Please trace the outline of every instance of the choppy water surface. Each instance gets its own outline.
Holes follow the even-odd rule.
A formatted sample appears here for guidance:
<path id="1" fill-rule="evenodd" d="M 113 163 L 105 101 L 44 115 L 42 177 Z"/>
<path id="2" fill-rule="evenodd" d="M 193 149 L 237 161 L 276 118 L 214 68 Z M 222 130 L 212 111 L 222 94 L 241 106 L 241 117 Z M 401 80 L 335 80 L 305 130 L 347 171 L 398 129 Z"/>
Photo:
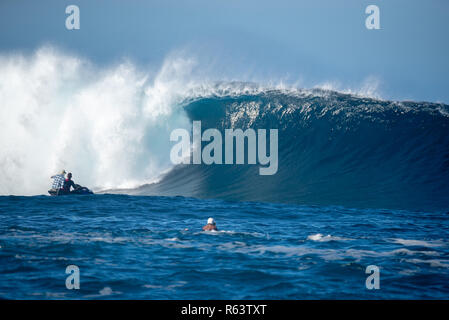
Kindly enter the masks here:
<path id="1" fill-rule="evenodd" d="M 194 199 L 190 198 L 113 195 L 95 195 L 74 197 L 50 197 L 46 196 L 24 197 L 0 196 L 0 297 L 11 299 L 53 299 L 57 298 L 80 299 L 98 298 L 103 299 L 301 299 L 323 298 L 338 299 L 352 298 L 373 299 L 401 298 L 447 299 L 449 295 L 449 228 L 447 212 L 400 211 L 376 209 L 354 209 L 326 206 L 307 206 Z M 381 271 L 380 290 L 367 290 L 365 285 L 367 265 L 378 265 Z M 74 264 L 80 268 L 80 290 L 67 290 L 65 284 L 67 266 Z M 210 216 L 215 218 L 220 232 L 202 232 L 201 228 Z"/>

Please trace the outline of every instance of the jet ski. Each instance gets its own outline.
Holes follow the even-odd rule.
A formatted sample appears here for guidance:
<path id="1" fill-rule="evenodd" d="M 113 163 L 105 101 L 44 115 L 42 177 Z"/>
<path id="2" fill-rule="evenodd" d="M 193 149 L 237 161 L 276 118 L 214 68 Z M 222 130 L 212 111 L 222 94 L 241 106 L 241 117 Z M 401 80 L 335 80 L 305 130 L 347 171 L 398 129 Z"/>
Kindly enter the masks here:
<path id="1" fill-rule="evenodd" d="M 77 184 L 75 184 L 73 190 L 69 192 L 64 192 L 63 189 L 52 189 L 48 190 L 48 193 L 52 196 L 72 195 L 85 195 L 94 194 L 91 190 L 86 187 L 81 186 Z"/>

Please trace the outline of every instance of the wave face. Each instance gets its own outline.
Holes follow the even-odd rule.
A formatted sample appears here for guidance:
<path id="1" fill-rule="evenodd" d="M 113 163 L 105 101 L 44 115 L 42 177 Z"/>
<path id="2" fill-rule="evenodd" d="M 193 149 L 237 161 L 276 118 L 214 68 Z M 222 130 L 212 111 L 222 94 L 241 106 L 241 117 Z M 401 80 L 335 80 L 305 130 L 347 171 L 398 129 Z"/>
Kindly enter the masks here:
<path id="1" fill-rule="evenodd" d="M 257 173 L 260 165 L 180 165 L 165 175 L 159 183 L 143 186 L 133 192 L 137 194 L 150 194 L 179 195 L 203 198 L 218 198 L 242 201 L 263 201 L 306 204 L 396 208 L 445 209 L 449 208 L 449 106 L 441 104 L 406 102 L 392 102 L 323 90 L 254 90 L 235 94 L 228 93 L 197 99 L 185 105 L 185 109 L 191 121 L 202 120 L 202 129 L 217 128 L 223 132 L 228 128 L 279 129 L 279 171 L 274 176 L 261 176 Z"/>

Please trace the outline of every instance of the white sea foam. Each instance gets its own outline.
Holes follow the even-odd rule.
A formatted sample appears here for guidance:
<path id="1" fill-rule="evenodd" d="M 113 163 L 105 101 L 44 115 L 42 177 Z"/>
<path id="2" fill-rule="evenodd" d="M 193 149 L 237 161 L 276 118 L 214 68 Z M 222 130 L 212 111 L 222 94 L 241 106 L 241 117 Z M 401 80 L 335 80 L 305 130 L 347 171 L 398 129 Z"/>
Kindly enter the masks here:
<path id="1" fill-rule="evenodd" d="M 408 259 L 405 261 L 414 264 L 427 264 L 431 267 L 440 268 L 449 268 L 449 262 L 448 260 L 436 259 L 427 260 L 421 259 Z"/>
<path id="2" fill-rule="evenodd" d="M 321 235 L 323 234 L 318 233 L 318 234 L 309 235 L 307 238 L 307 240 L 318 241 L 318 242 L 337 241 L 346 241 L 353 240 L 353 239 L 334 236 L 333 236 L 329 234 L 325 236 Z"/>
<path id="3" fill-rule="evenodd" d="M 439 252 L 429 251 L 417 251 L 402 249 L 387 251 L 379 251 L 356 249 L 342 249 L 320 248 L 311 248 L 307 246 L 293 246 L 275 245 L 271 246 L 263 245 L 243 245 L 233 242 L 228 242 L 219 246 L 220 250 L 236 252 L 247 254 L 264 255 L 268 253 L 277 255 L 294 256 L 316 255 L 327 261 L 331 261 L 347 259 L 348 257 L 359 261 L 364 258 L 389 257 L 400 256 L 404 255 L 409 257 L 416 256 L 420 257 L 425 256 L 439 256 Z M 435 259 L 427 260 L 416 258 L 417 259 L 403 260 L 412 263 L 427 263 L 435 265 L 438 261 L 444 264 L 444 261 Z"/>
<path id="4" fill-rule="evenodd" d="M 181 287 L 188 283 L 185 281 L 178 281 L 174 283 L 166 286 L 161 285 L 147 284 L 143 285 L 142 287 L 149 289 L 157 289 L 172 290 Z"/>
<path id="5" fill-rule="evenodd" d="M 426 241 L 422 240 L 404 239 L 398 238 L 394 238 L 396 239 L 391 239 L 392 242 L 406 246 L 414 246 L 433 247 L 440 247 L 445 245 L 443 241 L 439 240 Z"/>
<path id="6" fill-rule="evenodd" d="M 174 128 L 191 128 L 186 113 L 174 110 L 179 98 L 188 87 L 188 81 L 183 81 L 194 63 L 187 59 L 175 58 L 165 61 L 160 71 L 151 79 L 128 61 L 106 69 L 98 69 L 89 62 L 72 56 L 68 56 L 51 48 L 43 48 L 31 56 L 14 55 L 0 56 L 0 179 L 0 194 L 44 194 L 50 184 L 49 177 L 62 169 L 72 171 L 76 182 L 96 188 L 129 188 L 156 181 L 160 173 L 172 166 L 169 160 L 170 148 L 167 138 Z"/>
<path id="7" fill-rule="evenodd" d="M 195 234 L 199 234 L 218 235 L 245 236 L 249 236 L 258 238 L 265 237 L 270 237 L 266 234 L 264 234 L 256 232 L 240 232 L 229 230 L 211 230 L 207 231 L 203 231 L 195 233 Z"/>
<path id="8" fill-rule="evenodd" d="M 103 289 L 99 290 L 99 294 L 89 295 L 84 296 L 87 298 L 99 298 L 107 296 L 115 295 L 119 295 L 123 293 L 119 291 L 113 291 L 112 288 L 108 287 L 104 287 Z"/>
<path id="9" fill-rule="evenodd" d="M 393 254 L 398 255 L 413 255 L 420 254 L 428 256 L 439 256 L 440 254 L 439 252 L 433 251 L 412 250 L 411 250 L 403 248 L 401 249 L 399 249 L 391 251 Z"/>

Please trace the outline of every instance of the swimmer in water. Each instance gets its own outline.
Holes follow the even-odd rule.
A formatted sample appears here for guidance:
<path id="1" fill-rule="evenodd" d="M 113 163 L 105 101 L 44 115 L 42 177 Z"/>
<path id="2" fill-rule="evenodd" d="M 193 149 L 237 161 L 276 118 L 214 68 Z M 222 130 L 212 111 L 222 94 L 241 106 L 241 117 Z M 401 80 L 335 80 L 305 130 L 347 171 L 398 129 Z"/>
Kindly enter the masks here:
<path id="1" fill-rule="evenodd" d="M 207 221 L 207 224 L 203 227 L 203 231 L 218 231 L 217 226 L 216 228 L 216 224 L 213 218 L 209 218 Z"/>

